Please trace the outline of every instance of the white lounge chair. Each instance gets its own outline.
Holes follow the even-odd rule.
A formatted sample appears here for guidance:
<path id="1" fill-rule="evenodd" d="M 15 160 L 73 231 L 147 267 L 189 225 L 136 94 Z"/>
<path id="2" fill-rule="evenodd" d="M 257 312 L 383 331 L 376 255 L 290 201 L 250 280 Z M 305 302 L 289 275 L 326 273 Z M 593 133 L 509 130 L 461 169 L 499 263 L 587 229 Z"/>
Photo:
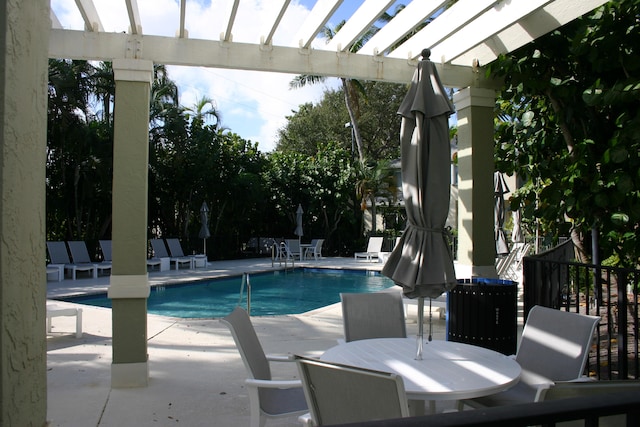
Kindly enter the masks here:
<path id="1" fill-rule="evenodd" d="M 152 239 L 150 240 L 154 253 L 154 258 L 169 258 L 171 262 L 175 264 L 175 269 L 177 270 L 183 265 L 187 265 L 191 268 L 193 268 L 193 258 L 184 256 L 170 256 L 165 245 L 164 241 L 161 239 Z"/>
<path id="2" fill-rule="evenodd" d="M 380 338 L 407 338 L 404 307 L 401 292 L 378 292 L 374 293 L 340 293 L 342 308 L 345 341 L 347 342 L 365 339 Z"/>
<path id="3" fill-rule="evenodd" d="M 368 243 L 367 247 L 366 252 L 356 252 L 354 255 L 355 259 L 364 258 L 368 261 L 371 261 L 373 258 L 377 259 L 382 249 L 383 237 L 370 237 Z"/>
<path id="4" fill-rule="evenodd" d="M 71 263 L 65 242 L 61 241 L 50 241 L 46 243 L 51 263 L 46 267 L 52 267 L 63 266 L 65 271 L 70 271 L 72 279 L 75 280 L 77 271 L 86 271 L 91 272 L 93 278 L 97 278 L 97 267 L 94 263 L 83 264 Z"/>
<path id="5" fill-rule="evenodd" d="M 555 382 L 584 379 L 583 373 L 594 336 L 594 332 L 601 317 L 584 315 L 535 305 L 530 311 L 525 325 L 515 359 L 522 368 L 520 382 L 513 387 L 503 392 L 488 396 L 470 400 L 464 402 L 473 407 L 500 406 L 539 401 L 542 392 Z"/>
<path id="6" fill-rule="evenodd" d="M 315 426 L 356 423 L 361 422 L 388 419 L 395 419 L 409 416 L 409 407 L 402 377 L 394 373 L 382 372 L 347 366 L 296 356 L 296 360 L 310 413 L 298 419 L 306 426 Z"/>
<path id="7" fill-rule="evenodd" d="M 88 252 L 86 245 L 84 241 L 70 241 L 67 242 L 71 255 L 72 259 L 75 264 L 93 264 L 96 266 L 98 274 L 105 271 L 111 271 L 112 265 L 111 261 L 105 261 L 97 263 L 92 261 Z"/>
<path id="8" fill-rule="evenodd" d="M 265 417 L 277 417 L 301 414 L 308 411 L 300 380 L 273 380 L 269 363 L 271 361 L 290 362 L 294 361 L 293 356 L 287 357 L 266 356 L 248 315 L 244 309 L 237 307 L 234 311 L 220 321 L 229 328 L 248 373 L 248 377 L 245 382 L 250 403 L 251 427 L 257 427 L 264 424 Z"/>

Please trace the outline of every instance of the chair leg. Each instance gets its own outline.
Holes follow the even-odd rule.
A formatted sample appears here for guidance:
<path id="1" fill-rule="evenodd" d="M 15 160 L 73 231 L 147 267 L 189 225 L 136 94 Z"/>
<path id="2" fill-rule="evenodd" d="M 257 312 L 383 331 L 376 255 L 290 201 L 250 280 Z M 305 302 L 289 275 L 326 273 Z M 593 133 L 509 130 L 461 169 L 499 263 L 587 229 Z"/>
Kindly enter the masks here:
<path id="1" fill-rule="evenodd" d="M 76 338 L 81 338 L 82 336 L 82 309 L 78 308 L 77 310 L 76 317 Z"/>

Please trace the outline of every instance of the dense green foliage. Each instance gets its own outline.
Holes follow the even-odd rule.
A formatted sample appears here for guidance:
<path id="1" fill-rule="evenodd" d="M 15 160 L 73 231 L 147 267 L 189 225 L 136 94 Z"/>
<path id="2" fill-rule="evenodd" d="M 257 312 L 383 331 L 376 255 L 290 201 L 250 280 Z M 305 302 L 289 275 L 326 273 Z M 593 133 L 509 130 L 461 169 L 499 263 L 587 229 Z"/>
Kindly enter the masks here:
<path id="1" fill-rule="evenodd" d="M 180 237 L 186 251 L 201 250 L 203 243 L 198 237 L 200 207 L 205 201 L 209 208 L 211 243 L 207 244 L 207 251 L 211 258 L 230 258 L 240 256 L 244 245 L 251 237 L 292 238 L 295 225 L 295 210 L 300 203 L 305 211 L 305 240 L 316 237 L 325 239 L 325 253 L 347 255 L 362 246 L 362 213 L 356 194 L 357 170 L 353 166 L 352 151 L 321 135 L 326 131 L 321 127 L 311 155 L 294 149 L 265 154 L 258 151 L 257 146 L 220 126 L 220 112 L 216 110 L 213 100 L 202 98 L 194 106 L 187 108 L 179 105 L 177 87 L 168 77 L 164 66 L 155 66 L 151 95 L 149 137 L 149 236 Z M 109 239 L 111 232 L 111 196 L 113 149 L 113 106 L 115 86 L 109 64 L 92 65 L 83 61 L 52 61 L 50 65 L 47 182 L 47 240 L 86 240 L 93 249 L 99 239 Z"/>
<path id="2" fill-rule="evenodd" d="M 523 209 L 523 218 L 537 219 L 545 234 L 564 237 L 571 233 L 575 241 L 588 239 L 592 228 L 597 228 L 602 259 L 612 257 L 625 265 L 637 266 L 640 255 L 640 240 L 638 236 L 640 220 L 640 46 L 640 0 L 614 0 L 589 15 L 575 21 L 498 60 L 489 67 L 490 74 L 504 79 L 505 85 L 498 102 L 496 158 L 498 170 L 519 175 L 527 182 L 512 200 L 513 207 Z"/>

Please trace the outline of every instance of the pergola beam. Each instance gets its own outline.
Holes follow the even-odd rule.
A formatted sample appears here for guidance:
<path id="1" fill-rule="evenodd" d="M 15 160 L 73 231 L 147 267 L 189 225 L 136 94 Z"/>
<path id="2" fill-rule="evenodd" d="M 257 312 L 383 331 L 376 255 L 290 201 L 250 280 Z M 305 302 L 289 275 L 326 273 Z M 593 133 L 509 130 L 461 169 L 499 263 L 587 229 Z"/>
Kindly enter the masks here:
<path id="1" fill-rule="evenodd" d="M 328 76 L 399 83 L 410 82 L 417 63 L 410 61 L 374 56 L 275 46 L 267 47 L 253 44 L 156 36 L 138 36 L 120 33 L 92 33 L 78 31 L 51 29 L 49 56 L 55 58 L 111 61 L 116 58 L 133 58 L 150 60 L 159 64 L 247 70 Z M 493 87 L 495 83 L 483 79 L 469 67 L 454 66 L 438 64 L 438 70 L 444 85 L 451 87 L 484 86 L 488 84 Z"/>
<path id="2" fill-rule="evenodd" d="M 294 40 L 295 44 L 299 44 L 300 48 L 308 49 L 313 41 L 329 20 L 333 14 L 343 2 L 343 0 L 318 0 L 314 7 L 305 20 Z"/>
<path id="3" fill-rule="evenodd" d="M 361 36 L 365 34 L 378 19 L 394 2 L 394 0 L 366 0 L 346 22 L 342 28 L 338 31 L 327 45 L 326 49 L 333 51 L 348 51 L 351 47 Z"/>
<path id="4" fill-rule="evenodd" d="M 284 0 L 284 1 L 280 9 L 278 14 L 275 19 L 267 36 L 261 39 L 261 44 L 271 45 L 273 37 L 281 21 L 283 16 L 289 5 L 291 0 Z"/>
<path id="5" fill-rule="evenodd" d="M 142 26 L 139 11 L 137 0 L 125 0 L 129 20 L 130 24 L 130 32 L 133 34 L 142 34 Z"/>
<path id="6" fill-rule="evenodd" d="M 357 53 L 364 54 L 375 55 L 382 54 L 408 34 L 417 26 L 421 23 L 425 21 L 446 3 L 446 0 L 425 0 L 421 2 L 413 2 L 409 4 L 375 34 Z"/>
<path id="7" fill-rule="evenodd" d="M 76 4 L 85 24 L 85 30 L 93 32 L 103 32 L 104 30 L 100 19 L 94 4 L 92 0 L 76 0 Z"/>

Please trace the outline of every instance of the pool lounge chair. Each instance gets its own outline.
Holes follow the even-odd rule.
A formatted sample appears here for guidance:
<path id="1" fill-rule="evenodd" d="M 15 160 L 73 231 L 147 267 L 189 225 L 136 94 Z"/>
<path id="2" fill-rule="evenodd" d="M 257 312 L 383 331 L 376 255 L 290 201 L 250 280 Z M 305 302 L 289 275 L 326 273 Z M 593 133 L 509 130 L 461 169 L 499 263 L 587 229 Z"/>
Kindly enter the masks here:
<path id="1" fill-rule="evenodd" d="M 99 242 L 100 246 L 103 256 L 104 261 L 112 262 L 112 240 L 100 240 Z M 161 268 L 161 260 L 158 258 L 154 258 L 150 259 L 147 259 L 147 266 L 152 268 L 156 267 Z"/>
<path id="2" fill-rule="evenodd" d="M 266 356 L 247 312 L 240 307 L 236 307 L 233 312 L 219 320 L 228 327 L 235 342 L 249 376 L 245 381 L 250 404 L 250 427 L 257 427 L 263 425 L 267 417 L 278 417 L 302 414 L 308 410 L 301 382 L 295 379 L 287 380 L 274 380 L 271 375 L 270 362 L 294 362 L 293 356 L 288 357 Z"/>
<path id="3" fill-rule="evenodd" d="M 193 258 L 184 256 L 176 257 L 178 256 L 170 256 L 165 245 L 164 239 L 152 239 L 150 240 L 154 253 L 154 258 L 169 258 L 170 262 L 174 263 L 176 271 L 183 265 L 187 265 L 191 268 L 193 268 Z"/>
<path id="4" fill-rule="evenodd" d="M 75 280 L 77 271 L 86 271 L 91 272 L 93 278 L 97 278 L 97 267 L 94 263 L 84 264 L 80 264 L 72 263 L 69 257 L 66 245 L 64 241 L 48 241 L 46 243 L 51 263 L 46 267 L 52 267 L 63 266 L 64 271 L 70 271 L 72 279 Z"/>
<path id="5" fill-rule="evenodd" d="M 102 272 L 108 271 L 110 272 L 112 268 L 112 263 L 109 261 L 105 261 L 97 263 L 92 261 L 88 252 L 87 247 L 84 241 L 71 241 L 67 242 L 71 255 L 72 259 L 75 264 L 89 264 L 93 263 L 97 267 L 98 276 Z"/>
<path id="6" fill-rule="evenodd" d="M 199 266 L 204 267 L 206 264 L 206 255 L 202 254 L 198 254 L 190 255 L 185 254 L 181 246 L 180 241 L 176 238 L 167 238 L 165 240 L 168 246 L 169 252 L 172 257 L 182 258 L 186 257 L 191 259 L 192 263 L 191 268 L 195 268 Z"/>
<path id="7" fill-rule="evenodd" d="M 355 259 L 364 258 L 368 261 L 371 261 L 373 258 L 378 259 L 380 253 L 382 249 L 383 237 L 370 237 L 368 243 L 367 247 L 366 252 L 356 252 L 354 255 Z"/>

